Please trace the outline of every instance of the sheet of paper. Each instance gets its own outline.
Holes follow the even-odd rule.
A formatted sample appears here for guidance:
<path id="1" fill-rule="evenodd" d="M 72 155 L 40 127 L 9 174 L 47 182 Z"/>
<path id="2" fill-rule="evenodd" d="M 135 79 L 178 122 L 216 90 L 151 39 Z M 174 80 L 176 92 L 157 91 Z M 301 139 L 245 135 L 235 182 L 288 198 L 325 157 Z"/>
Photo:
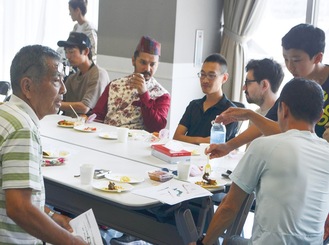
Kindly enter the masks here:
<path id="1" fill-rule="evenodd" d="M 146 188 L 133 190 L 132 193 L 143 196 L 159 200 L 160 202 L 165 203 L 172 205 L 179 203 L 183 201 L 199 197 L 207 196 L 211 196 L 212 193 L 205 189 L 193 183 L 186 182 L 173 179 L 157 186 L 154 186 Z"/>
<path id="2" fill-rule="evenodd" d="M 69 222 L 71 226 L 73 229 L 73 233 L 81 237 L 87 242 L 91 245 L 96 245 L 103 244 L 98 226 L 94 215 L 92 209 L 89 209 L 89 210 L 81 214 Z"/>

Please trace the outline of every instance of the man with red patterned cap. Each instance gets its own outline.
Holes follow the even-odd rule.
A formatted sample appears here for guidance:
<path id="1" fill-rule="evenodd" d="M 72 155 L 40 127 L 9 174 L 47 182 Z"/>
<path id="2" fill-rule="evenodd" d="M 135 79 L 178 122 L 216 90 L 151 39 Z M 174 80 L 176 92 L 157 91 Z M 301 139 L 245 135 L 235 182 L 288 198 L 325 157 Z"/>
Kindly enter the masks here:
<path id="1" fill-rule="evenodd" d="M 92 112 L 97 115 L 96 120 L 118 127 L 124 127 L 132 129 L 143 129 L 149 132 L 157 132 L 166 127 L 167 121 L 167 116 L 170 105 L 170 96 L 167 90 L 160 85 L 153 76 L 158 68 L 159 58 L 161 54 L 161 44 L 154 39 L 144 35 L 137 46 L 132 59 L 132 63 L 134 67 L 134 73 L 125 77 L 113 80 L 105 89 Z"/>

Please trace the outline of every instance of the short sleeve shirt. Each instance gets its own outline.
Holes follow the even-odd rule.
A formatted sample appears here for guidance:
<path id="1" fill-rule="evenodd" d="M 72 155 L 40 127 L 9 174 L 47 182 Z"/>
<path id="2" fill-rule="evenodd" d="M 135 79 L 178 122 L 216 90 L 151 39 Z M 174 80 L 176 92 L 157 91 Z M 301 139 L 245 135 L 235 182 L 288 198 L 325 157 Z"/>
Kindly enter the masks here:
<path id="1" fill-rule="evenodd" d="M 214 119 L 224 111 L 230 107 L 237 107 L 223 94 L 223 98 L 216 104 L 205 111 L 203 109 L 203 104 L 206 98 L 206 95 L 201 99 L 191 101 L 181 119 L 179 123 L 187 128 L 186 136 L 193 136 L 206 137 L 210 136 L 210 132 L 212 124 L 211 123 Z M 227 141 L 235 137 L 237 130 L 238 122 L 234 122 L 226 125 L 226 141 Z"/>
<path id="2" fill-rule="evenodd" d="M 78 71 L 77 73 L 70 75 L 67 79 L 65 83 L 67 90 L 67 92 L 64 97 L 66 102 L 82 102 L 86 106 L 93 109 L 105 88 L 110 82 L 108 74 L 104 69 L 94 64 L 85 74 L 82 74 Z M 66 115 L 74 117 L 74 113 L 70 110 L 65 112 Z"/>
<path id="3" fill-rule="evenodd" d="M 5 204 L 5 190 L 9 189 L 32 188 L 32 203 L 43 212 L 45 203 L 45 194 L 43 178 L 41 171 L 42 151 L 38 128 L 39 121 L 34 112 L 26 103 L 14 95 L 12 95 L 10 102 L 0 105 L 0 141 L 1 145 L 0 156 L 0 180 L 1 184 L 0 195 L 0 231 L 1 243 L 6 244 L 42 244 L 42 242 L 24 231 L 12 220 L 6 215 Z"/>

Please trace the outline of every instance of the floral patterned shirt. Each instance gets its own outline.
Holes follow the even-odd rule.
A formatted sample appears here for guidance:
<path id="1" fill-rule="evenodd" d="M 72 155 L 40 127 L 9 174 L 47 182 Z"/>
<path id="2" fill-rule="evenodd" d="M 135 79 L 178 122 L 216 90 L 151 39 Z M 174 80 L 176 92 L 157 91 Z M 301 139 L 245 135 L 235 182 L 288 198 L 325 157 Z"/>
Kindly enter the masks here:
<path id="1" fill-rule="evenodd" d="M 147 90 L 144 94 L 139 95 L 136 89 L 130 89 L 128 82 L 128 77 L 124 77 L 112 81 L 106 88 L 93 111 L 97 116 L 97 120 L 102 121 L 108 124 L 119 127 L 126 127 L 132 129 L 144 129 L 150 132 L 158 131 L 166 126 L 167 120 L 166 120 L 170 105 L 170 98 L 169 94 L 153 77 L 148 81 L 146 82 Z"/>

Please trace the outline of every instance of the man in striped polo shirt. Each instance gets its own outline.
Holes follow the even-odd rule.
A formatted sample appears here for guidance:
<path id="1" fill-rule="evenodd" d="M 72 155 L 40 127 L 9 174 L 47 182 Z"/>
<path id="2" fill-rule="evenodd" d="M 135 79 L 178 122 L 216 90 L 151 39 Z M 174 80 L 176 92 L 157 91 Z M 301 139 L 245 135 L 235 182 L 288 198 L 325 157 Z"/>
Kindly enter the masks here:
<path id="1" fill-rule="evenodd" d="M 45 205 L 45 194 L 43 178 L 41 171 L 42 153 L 39 131 L 39 120 L 47 115 L 57 113 L 66 89 L 63 83 L 63 65 L 59 62 L 60 58 L 58 54 L 50 48 L 39 45 L 25 46 L 17 53 L 12 62 L 10 73 L 13 92 L 10 101 L 0 105 L 0 227 L 0 244 L 42 244 L 41 240 L 54 244 L 87 244 L 78 237 L 71 235 L 72 229 L 68 223 L 70 218 L 53 212 Z"/>

